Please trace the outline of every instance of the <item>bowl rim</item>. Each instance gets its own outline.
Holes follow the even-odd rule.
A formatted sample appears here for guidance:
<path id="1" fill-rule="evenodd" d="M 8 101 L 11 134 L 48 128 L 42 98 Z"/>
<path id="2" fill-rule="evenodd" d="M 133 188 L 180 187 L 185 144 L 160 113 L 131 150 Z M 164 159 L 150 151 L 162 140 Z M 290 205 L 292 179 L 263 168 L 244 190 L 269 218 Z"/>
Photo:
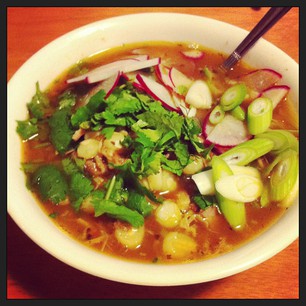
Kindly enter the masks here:
<path id="1" fill-rule="evenodd" d="M 63 231 L 55 227 L 52 221 L 46 219 L 46 215 L 36 203 L 30 207 L 29 211 L 25 213 L 16 203 L 19 198 L 14 188 L 16 168 L 12 168 L 12 164 L 19 153 L 16 147 L 12 147 L 12 136 L 16 138 L 11 129 L 12 125 L 10 121 L 13 110 L 10 101 L 14 99 L 13 87 L 21 80 L 23 75 L 38 58 L 42 58 L 50 49 L 55 48 L 66 40 L 70 41 L 79 36 L 95 33 L 96 27 L 108 30 L 132 19 L 136 22 L 150 18 L 156 20 L 163 18 L 165 24 L 175 20 L 187 22 L 191 20 L 199 24 L 213 24 L 231 29 L 236 33 L 238 40 L 249 32 L 232 24 L 206 17 L 184 13 L 148 12 L 122 15 L 99 20 L 77 28 L 53 40 L 30 57 L 15 73 L 8 82 L 8 111 L 7 115 L 8 127 L 8 146 L 7 150 L 8 156 L 7 170 L 8 182 L 7 190 L 8 196 L 7 212 L 27 236 L 43 249 L 56 258 L 77 269 L 95 276 L 119 282 L 139 285 L 162 286 L 187 285 L 215 280 L 239 273 L 257 265 L 272 257 L 293 242 L 299 235 L 298 221 L 299 215 L 298 201 L 293 207 L 287 211 L 282 226 L 278 223 L 272 226 L 259 236 L 237 249 L 226 254 L 199 262 L 183 264 L 160 264 L 156 265 L 131 262 L 118 259 L 105 255 L 101 255 L 67 236 Z M 65 246 L 60 250 L 55 242 L 51 243 L 42 232 L 37 232 L 25 218 L 32 218 L 32 213 L 35 217 L 36 227 L 44 227 Z M 282 57 L 288 60 L 289 65 L 294 65 L 298 72 L 298 64 L 280 49 L 262 38 L 258 42 L 257 49 L 263 46 L 274 51 Z M 269 250 L 263 251 L 264 246 L 270 242 L 272 237 L 277 237 L 282 227 L 288 228 L 286 235 L 280 243 L 269 246 Z M 18 191 L 26 201 L 35 202 L 29 191 L 22 188 Z M 71 250 L 80 252 L 80 258 L 70 258 Z M 106 264 L 102 270 L 98 270 L 95 265 Z M 247 54 L 244 59 L 246 63 L 251 56 Z M 235 266 L 230 266 L 226 263 L 231 260 Z M 253 253 L 252 259 L 245 260 L 245 256 L 249 257 Z M 186 273 L 191 269 L 195 273 Z M 292 221 L 297 223 L 292 227 Z M 297 95 L 299 90 L 295 89 Z M 85 255 L 88 260 L 86 264 Z M 212 266 L 217 267 L 212 270 Z M 181 278 L 176 277 L 180 274 Z"/>

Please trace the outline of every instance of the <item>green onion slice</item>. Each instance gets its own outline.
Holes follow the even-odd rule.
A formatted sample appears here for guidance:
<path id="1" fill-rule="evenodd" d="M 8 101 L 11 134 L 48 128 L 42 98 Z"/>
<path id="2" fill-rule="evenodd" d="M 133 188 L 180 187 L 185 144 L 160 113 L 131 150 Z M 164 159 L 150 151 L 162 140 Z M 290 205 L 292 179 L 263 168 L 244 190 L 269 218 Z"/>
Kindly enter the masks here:
<path id="1" fill-rule="evenodd" d="M 210 123 L 215 125 L 216 124 L 220 123 L 223 119 L 225 115 L 225 113 L 223 109 L 222 109 L 220 105 L 216 105 L 209 115 L 209 119 Z"/>
<path id="2" fill-rule="evenodd" d="M 273 201 L 283 201 L 293 188 L 297 180 L 298 176 L 298 168 L 299 170 L 298 161 L 298 153 L 294 150 L 288 149 L 283 151 L 278 155 L 275 158 L 268 168 L 266 174 L 269 173 L 270 177 L 270 199 Z"/>
<path id="3" fill-rule="evenodd" d="M 262 193 L 260 199 L 260 203 L 261 207 L 266 207 L 270 203 L 269 186 L 268 184 L 263 184 L 263 188 Z"/>
<path id="4" fill-rule="evenodd" d="M 220 179 L 215 182 L 215 188 L 220 194 L 228 199 L 239 202 L 252 202 L 261 196 L 263 189 L 263 184 L 260 178 L 255 177 L 251 175 L 243 174 L 232 174 L 234 175 L 227 176 Z"/>
<path id="5" fill-rule="evenodd" d="M 255 135 L 255 138 L 267 138 L 271 139 L 274 143 L 274 146 L 270 153 L 277 155 L 282 151 L 289 148 L 294 150 L 298 152 L 299 144 L 297 139 L 293 134 L 288 131 L 284 130 L 268 130 L 268 131 Z"/>
<path id="6" fill-rule="evenodd" d="M 272 150 L 274 145 L 273 141 L 267 138 L 254 138 L 249 140 L 234 147 L 223 153 L 219 156 L 223 159 L 229 164 L 244 166 L 255 160 L 260 157 L 266 154 Z"/>
<path id="7" fill-rule="evenodd" d="M 237 119 L 243 121 L 245 120 L 246 115 L 244 109 L 240 106 L 239 105 L 237 106 L 230 111 L 231 115 L 232 115 Z"/>
<path id="8" fill-rule="evenodd" d="M 265 132 L 269 127 L 271 123 L 272 119 L 273 111 L 273 106 L 272 102 L 269 98 L 261 97 L 260 97 L 251 102 L 252 103 L 248 106 L 247 113 L 247 123 L 250 134 L 254 135 Z"/>
<path id="9" fill-rule="evenodd" d="M 234 201 L 224 197 L 220 193 L 216 191 L 216 198 L 220 209 L 225 218 L 231 227 L 235 230 L 241 230 L 245 226 L 246 222 L 246 211 L 245 204 L 242 202 Z M 233 173 L 229 166 L 223 159 L 215 155 L 212 159 L 212 174 L 214 183 L 220 179 L 229 176 L 233 175 Z"/>
<path id="10" fill-rule="evenodd" d="M 232 86 L 225 91 L 221 97 L 220 102 L 221 107 L 224 111 L 228 111 L 233 109 L 242 103 L 245 98 L 247 93 L 247 89 L 244 83 L 240 83 L 233 86 Z"/>

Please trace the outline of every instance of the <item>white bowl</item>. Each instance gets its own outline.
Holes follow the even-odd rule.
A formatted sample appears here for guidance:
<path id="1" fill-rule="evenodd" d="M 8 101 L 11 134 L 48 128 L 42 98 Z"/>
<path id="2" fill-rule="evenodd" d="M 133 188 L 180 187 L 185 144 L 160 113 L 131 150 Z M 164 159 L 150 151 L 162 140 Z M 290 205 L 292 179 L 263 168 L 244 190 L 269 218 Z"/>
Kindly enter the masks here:
<path id="1" fill-rule="evenodd" d="M 142 13 L 105 19 L 74 30 L 50 43 L 35 54 L 18 70 L 8 83 L 8 112 L 7 116 L 8 144 L 8 159 L 7 163 L 8 181 L 8 212 L 20 228 L 38 245 L 58 259 L 71 266 L 87 273 L 103 278 L 124 283 L 157 286 L 185 285 L 210 281 L 226 277 L 248 269 L 270 258 L 291 244 L 299 235 L 299 216 L 298 199 L 279 221 L 257 238 L 234 251 L 216 258 L 194 263 L 169 265 L 134 263 L 99 254 L 70 238 L 57 227 L 45 214 L 25 186 L 25 177 L 20 168 L 21 146 L 20 139 L 16 132 L 16 120 L 26 119 L 26 104 L 32 97 L 35 87 L 35 83 L 39 80 L 42 90 L 64 70 L 82 58 L 108 48 L 117 46 L 124 43 L 159 40 L 196 42 L 204 46 L 230 54 L 249 32 L 226 23 L 211 19 L 192 15 L 172 13 Z M 298 64 L 282 51 L 264 39 L 260 39 L 244 58 L 246 62 L 255 67 L 269 67 L 283 74 L 283 82 L 291 87 L 291 96 L 298 110 Z"/>

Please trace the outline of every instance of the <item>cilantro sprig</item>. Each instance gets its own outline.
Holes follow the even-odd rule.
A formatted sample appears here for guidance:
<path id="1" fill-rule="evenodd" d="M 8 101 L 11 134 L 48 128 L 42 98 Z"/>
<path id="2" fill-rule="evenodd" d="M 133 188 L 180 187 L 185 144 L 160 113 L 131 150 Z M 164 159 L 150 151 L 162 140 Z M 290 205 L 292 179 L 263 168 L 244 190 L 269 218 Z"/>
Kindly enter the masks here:
<path id="1" fill-rule="evenodd" d="M 24 140 L 28 140 L 35 137 L 39 135 L 39 121 L 43 119 L 50 108 L 50 102 L 48 97 L 46 93 L 42 92 L 39 85 L 39 82 L 36 82 L 36 92 L 32 97 L 31 101 L 27 103 L 27 109 L 29 113 L 29 118 L 25 120 L 17 120 L 17 126 L 16 131 L 20 136 Z"/>
<path id="2" fill-rule="evenodd" d="M 93 205 L 96 217 L 106 214 L 113 218 L 125 221 L 136 227 L 141 226 L 144 222 L 144 218 L 151 214 L 153 207 L 150 201 L 161 203 L 162 199 L 156 198 L 154 194 L 140 183 L 140 178 L 157 173 L 163 168 L 178 175 L 182 175 L 183 170 L 189 163 L 191 154 L 199 154 L 206 156 L 211 148 L 205 148 L 199 137 L 201 130 L 199 123 L 195 119 L 185 117 L 176 112 L 165 109 L 160 102 L 145 94 L 138 92 L 128 82 L 116 88 L 106 99 L 105 91 L 101 90 L 92 96 L 86 105 L 75 109 L 77 101 L 77 96 L 70 88 L 58 97 L 58 106 L 52 111 L 52 115 L 46 119 L 46 111 L 49 105 L 45 99 L 46 95 L 40 91 L 37 83 L 36 93 L 29 105 L 30 118 L 23 122 L 18 122 L 18 129 L 22 138 L 26 139 L 39 132 L 36 125 L 42 120 L 47 120 L 50 131 L 50 140 L 57 152 L 63 155 L 69 150 L 74 148 L 78 143 L 71 139 L 75 131 L 80 128 L 101 132 L 106 138 L 110 139 L 115 130 L 125 129 L 129 135 L 122 141 L 122 145 L 130 151 L 129 159 L 122 165 L 111 165 L 114 169 L 114 176 L 103 186 L 95 190 L 91 177 L 84 173 L 84 160 L 76 158 L 64 158 L 60 166 L 48 165 L 39 166 L 33 175 L 33 182 L 44 200 L 51 200 L 55 205 L 67 198 L 76 211 L 80 210 L 83 201 L 89 199 Z M 195 202 L 201 207 L 210 205 L 208 200 L 196 196 Z"/>

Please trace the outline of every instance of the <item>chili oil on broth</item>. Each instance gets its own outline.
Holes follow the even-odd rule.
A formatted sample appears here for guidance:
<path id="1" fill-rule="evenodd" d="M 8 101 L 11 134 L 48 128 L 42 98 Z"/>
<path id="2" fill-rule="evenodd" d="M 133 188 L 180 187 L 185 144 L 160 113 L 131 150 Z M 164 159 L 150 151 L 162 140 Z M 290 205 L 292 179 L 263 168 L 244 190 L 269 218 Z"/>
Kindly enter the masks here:
<path id="1" fill-rule="evenodd" d="M 217 256 L 231 251 L 259 235 L 281 217 L 285 210 L 272 203 L 265 207 L 260 207 L 259 203 L 246 203 L 247 225 L 242 231 L 233 231 L 224 218 L 215 207 L 209 210 L 207 215 L 199 214 L 198 209 L 194 207 L 193 211 L 196 215 L 189 224 L 187 231 L 180 227 L 174 229 L 180 232 L 184 232 L 195 239 L 197 246 L 197 251 L 187 258 L 179 259 L 170 258 L 162 253 L 162 244 L 165 234 L 173 229 L 168 230 L 162 227 L 156 220 L 153 214 L 145 219 L 145 234 L 142 244 L 134 250 L 129 249 L 119 243 L 114 234 L 115 220 L 103 215 L 97 218 L 82 211 L 76 212 L 67 200 L 55 206 L 51 201 L 42 201 L 37 194 L 33 191 L 37 201 L 45 212 L 64 232 L 81 243 L 97 251 L 126 260 L 145 262 L 169 263 L 198 261 Z M 167 64 L 176 68 L 192 79 L 203 79 L 203 67 L 207 66 L 218 74 L 217 67 L 225 60 L 225 55 L 219 52 L 199 46 L 206 53 L 202 59 L 191 60 L 183 56 L 181 52 L 188 49 L 188 44 L 180 43 L 150 42 L 126 45 L 101 52 L 85 59 L 65 71 L 48 87 L 47 92 L 52 105 L 56 108 L 56 98 L 64 90 L 78 86 L 78 102 L 76 107 L 85 102 L 86 92 L 96 85 L 67 85 L 65 81 L 73 76 L 75 72 L 84 69 L 90 70 L 98 66 L 123 58 L 147 53 L 151 58 L 158 57 L 165 59 Z M 59 164 L 61 159 L 46 139 L 34 139 L 24 142 L 22 158 L 23 163 L 50 163 Z M 276 124 L 284 129 L 297 129 L 296 116 L 288 105 L 290 101 L 283 100 L 277 109 Z M 177 190 L 163 194 L 166 199 L 178 201 L 178 195 L 185 193 L 191 194 L 195 187 L 189 177 L 183 176 L 178 179 Z M 254 69 L 241 62 L 224 77 L 234 78 Z M 197 116 L 201 122 L 208 111 L 198 111 Z M 222 79 L 225 75 L 219 74 L 221 88 L 227 87 Z"/>

